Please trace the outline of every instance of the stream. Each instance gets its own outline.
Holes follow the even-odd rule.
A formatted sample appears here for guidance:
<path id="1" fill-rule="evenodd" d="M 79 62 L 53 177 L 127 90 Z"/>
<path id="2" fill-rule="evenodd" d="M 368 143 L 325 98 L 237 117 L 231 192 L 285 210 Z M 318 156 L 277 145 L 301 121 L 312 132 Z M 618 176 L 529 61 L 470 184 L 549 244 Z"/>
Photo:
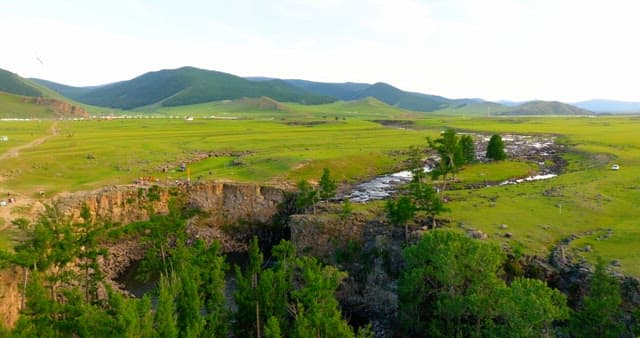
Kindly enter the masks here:
<path id="1" fill-rule="evenodd" d="M 508 158 L 521 160 L 536 163 L 539 167 L 539 173 L 525 178 L 511 179 L 501 182 L 487 182 L 486 186 L 517 184 L 533 181 L 551 179 L 559 174 L 560 169 L 559 165 L 549 165 L 549 163 L 557 163 L 557 157 L 560 151 L 560 146 L 555 143 L 555 137 L 549 136 L 540 136 L 507 134 L 502 136 Z M 348 198 L 351 202 L 359 203 L 390 198 L 401 186 L 410 182 L 412 178 L 412 172 L 405 170 L 389 174 L 378 176 L 368 181 L 355 185 L 350 192 L 338 198 Z M 477 158 L 480 162 L 487 162 L 485 151 L 491 135 L 468 133 L 459 133 L 463 135 L 470 135 L 474 138 Z M 423 170 L 429 173 L 432 169 L 431 165 L 426 165 Z M 436 158 L 430 158 L 428 162 L 436 162 Z M 556 160 L 548 162 L 552 159 Z"/>

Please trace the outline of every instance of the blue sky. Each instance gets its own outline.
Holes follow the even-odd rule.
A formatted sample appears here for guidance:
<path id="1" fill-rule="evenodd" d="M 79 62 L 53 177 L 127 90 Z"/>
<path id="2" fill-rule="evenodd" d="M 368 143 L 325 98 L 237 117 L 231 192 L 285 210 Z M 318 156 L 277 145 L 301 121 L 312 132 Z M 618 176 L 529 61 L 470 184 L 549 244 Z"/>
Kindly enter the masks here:
<path id="1" fill-rule="evenodd" d="M 569 102 L 593 98 L 604 98 L 640 101 L 636 80 L 640 78 L 637 12 L 640 6 L 636 1 L 542 0 L 429 0 L 360 1 L 336 0 L 206 1 L 78 0 L 62 1 L 0 0 L 0 29 L 3 33 L 0 67 L 27 77 L 37 77 L 72 85 L 94 85 L 129 79 L 145 72 L 188 65 L 246 76 L 265 76 L 335 82 L 387 82 L 402 89 L 440 95 L 453 98 L 476 97 L 493 100 L 504 99 L 520 100 L 543 99 Z"/>

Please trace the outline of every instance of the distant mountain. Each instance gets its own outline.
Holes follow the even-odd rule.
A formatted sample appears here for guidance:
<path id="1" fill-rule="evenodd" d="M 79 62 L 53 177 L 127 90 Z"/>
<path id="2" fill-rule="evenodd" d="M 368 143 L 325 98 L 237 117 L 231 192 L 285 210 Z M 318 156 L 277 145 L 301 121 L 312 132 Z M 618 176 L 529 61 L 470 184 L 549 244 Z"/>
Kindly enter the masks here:
<path id="1" fill-rule="evenodd" d="M 604 113 L 636 113 L 640 112 L 640 102 L 618 101 L 614 100 L 595 99 L 593 100 L 583 101 L 572 104 L 580 108 L 590 110 L 595 112 Z"/>
<path id="2" fill-rule="evenodd" d="M 60 94 L 65 97 L 72 98 L 78 97 L 83 95 L 89 92 L 94 89 L 100 86 L 82 87 L 77 87 L 69 86 L 46 80 L 35 78 L 28 79 L 52 90 Z"/>
<path id="3" fill-rule="evenodd" d="M 304 80 L 284 80 L 288 83 L 314 94 L 334 97 L 338 99 L 347 101 L 356 99 L 362 97 L 357 94 L 372 86 L 370 84 L 349 82 L 343 83 L 330 83 L 316 82 Z"/>
<path id="4" fill-rule="evenodd" d="M 380 82 L 372 85 L 363 83 L 331 83 L 315 82 L 303 80 L 283 80 L 293 85 L 318 95 L 332 96 L 342 100 L 357 100 L 369 97 L 375 98 L 389 105 L 404 109 L 422 112 L 431 112 L 452 105 L 480 102 L 480 99 L 470 99 L 454 100 L 446 98 L 440 96 L 404 91 L 385 83 Z"/>
<path id="5" fill-rule="evenodd" d="M 4 92 L 18 95 L 35 97 L 38 96 L 43 96 L 42 91 L 36 86 L 28 80 L 21 77 L 11 72 L 1 69 L 0 70 L 0 92 Z"/>
<path id="6" fill-rule="evenodd" d="M 553 101 L 530 101 L 508 109 L 505 111 L 496 113 L 496 115 L 594 115 L 594 112 L 559 102 Z"/>
<path id="7" fill-rule="evenodd" d="M 499 103 L 499 104 L 510 107 L 514 107 L 522 104 L 527 102 L 529 101 L 517 101 L 505 100 L 501 100 L 496 102 Z"/>
<path id="8" fill-rule="evenodd" d="M 50 88 L 77 101 L 88 104 L 121 109 L 133 109 L 151 105 L 170 106 L 176 106 L 230 99 L 268 97 L 278 101 L 287 102 L 296 102 L 306 104 L 319 104 L 333 102 L 335 98 L 311 94 L 300 88 L 291 85 L 281 80 L 252 81 L 226 73 L 206 70 L 190 67 L 185 67 L 177 69 L 156 71 L 144 74 L 131 80 L 114 83 L 101 86 L 80 88 L 67 86 L 47 81 L 39 80 L 41 84 Z"/>

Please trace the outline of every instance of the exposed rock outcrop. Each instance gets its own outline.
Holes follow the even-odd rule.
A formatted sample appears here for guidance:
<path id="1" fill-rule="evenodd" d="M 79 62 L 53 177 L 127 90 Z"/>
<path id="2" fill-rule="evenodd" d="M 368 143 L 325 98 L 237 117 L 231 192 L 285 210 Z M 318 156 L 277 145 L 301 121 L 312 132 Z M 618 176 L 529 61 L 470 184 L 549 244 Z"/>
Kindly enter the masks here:
<path id="1" fill-rule="evenodd" d="M 88 117 L 89 115 L 87 111 L 82 108 L 78 106 L 73 105 L 67 102 L 55 99 L 42 97 L 24 97 L 23 100 L 29 103 L 34 103 L 47 106 L 52 113 L 56 116 L 61 117 Z"/>
<path id="2" fill-rule="evenodd" d="M 21 287 L 19 284 L 22 279 L 17 277 L 22 275 L 21 269 L 17 268 L 12 268 L 0 271 L 0 321 L 7 327 L 12 327 L 18 319 L 21 302 Z"/>
<path id="3" fill-rule="evenodd" d="M 238 223 L 269 223 L 272 217 L 278 213 L 280 204 L 285 201 L 285 192 L 281 189 L 250 184 L 244 184 L 224 182 L 208 182 L 191 185 L 185 185 L 169 187 L 130 185 L 109 187 L 89 193 L 85 192 L 64 195 L 55 202 L 65 213 L 75 220 L 79 220 L 82 208 L 86 204 L 92 217 L 97 220 L 108 220 L 113 223 L 127 224 L 132 222 L 148 220 L 151 214 L 168 214 L 172 196 L 184 196 L 188 206 L 200 209 L 207 215 L 199 224 L 214 227 L 226 226 Z"/>

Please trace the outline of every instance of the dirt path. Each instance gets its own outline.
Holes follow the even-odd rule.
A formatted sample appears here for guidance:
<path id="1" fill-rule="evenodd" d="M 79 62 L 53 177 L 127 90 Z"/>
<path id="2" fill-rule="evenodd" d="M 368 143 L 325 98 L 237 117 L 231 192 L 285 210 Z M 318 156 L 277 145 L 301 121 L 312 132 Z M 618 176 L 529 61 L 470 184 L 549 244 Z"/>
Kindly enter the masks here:
<path id="1" fill-rule="evenodd" d="M 26 196 L 16 196 L 15 194 L 12 196 L 16 198 L 16 202 L 8 204 L 5 206 L 0 206 L 0 219 L 4 219 L 3 224 L 0 224 L 0 230 L 3 230 L 11 225 L 12 220 L 18 217 L 24 217 L 24 215 L 17 215 L 11 211 L 15 210 L 24 209 L 28 212 L 32 211 L 34 204 L 38 202 Z M 48 135 L 43 136 L 35 139 L 26 144 L 21 145 L 10 149 L 4 153 L 0 155 L 0 160 L 5 160 L 5 159 L 18 157 L 23 150 L 35 147 L 43 143 L 49 139 L 58 135 L 58 131 L 57 127 L 58 123 L 56 120 L 48 130 Z M 0 196 L 0 200 L 8 200 L 4 196 Z M 0 176 L 0 183 L 4 178 Z"/>
<path id="2" fill-rule="evenodd" d="M 58 135 L 57 125 L 58 123 L 56 120 L 49 129 L 49 134 L 33 140 L 30 142 L 10 149 L 4 153 L 0 155 L 0 161 L 8 158 L 14 158 L 18 156 L 22 150 L 30 148 L 35 147 L 43 143 L 50 138 Z"/>

